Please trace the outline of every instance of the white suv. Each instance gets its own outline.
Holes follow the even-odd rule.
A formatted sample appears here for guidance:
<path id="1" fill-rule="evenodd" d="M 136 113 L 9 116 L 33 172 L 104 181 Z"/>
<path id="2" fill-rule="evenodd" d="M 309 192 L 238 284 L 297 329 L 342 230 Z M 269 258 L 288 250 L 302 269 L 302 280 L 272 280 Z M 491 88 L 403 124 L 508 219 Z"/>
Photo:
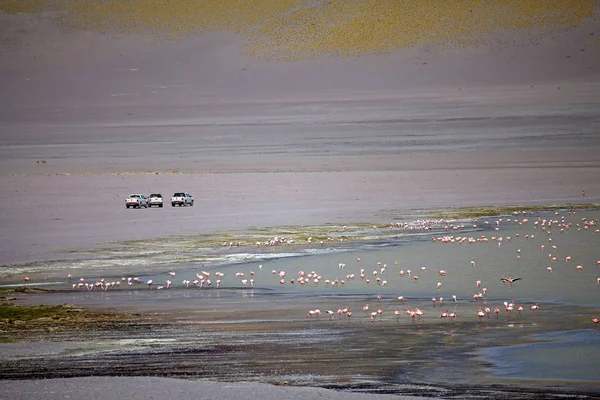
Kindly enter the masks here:
<path id="1" fill-rule="evenodd" d="M 130 194 L 128 198 L 125 200 L 126 208 L 134 207 L 132 208 L 140 208 L 142 207 L 147 208 L 148 206 L 148 202 L 147 198 L 143 195 L 139 194 Z"/>
<path id="2" fill-rule="evenodd" d="M 193 206 L 194 202 L 194 200 L 192 196 L 188 193 L 184 192 L 180 192 L 176 193 L 171 197 L 171 202 L 173 208 L 177 205 L 182 206 Z"/>
<path id="3" fill-rule="evenodd" d="M 155 205 L 161 208 L 163 207 L 163 198 L 162 194 L 155 193 L 148 195 L 148 206 L 151 207 Z"/>

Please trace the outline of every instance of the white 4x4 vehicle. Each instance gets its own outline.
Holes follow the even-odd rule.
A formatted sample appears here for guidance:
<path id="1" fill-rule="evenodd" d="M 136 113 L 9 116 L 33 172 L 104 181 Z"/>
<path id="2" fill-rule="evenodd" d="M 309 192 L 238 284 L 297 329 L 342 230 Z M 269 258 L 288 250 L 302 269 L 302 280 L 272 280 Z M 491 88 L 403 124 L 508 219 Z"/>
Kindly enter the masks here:
<path id="1" fill-rule="evenodd" d="M 163 198 L 161 194 L 157 193 L 152 193 L 154 194 L 150 194 L 148 198 L 148 203 L 149 207 L 151 207 L 155 205 L 161 208 L 163 207 Z"/>
<path id="2" fill-rule="evenodd" d="M 180 193 L 175 193 L 171 198 L 171 202 L 173 208 L 177 205 L 182 206 L 193 206 L 194 202 L 194 200 L 192 196 L 188 193 L 184 192 L 178 192 Z"/>
<path id="3" fill-rule="evenodd" d="M 128 198 L 125 200 L 126 208 L 134 207 L 132 208 L 140 208 L 142 207 L 147 208 L 148 206 L 148 201 L 146 197 L 144 195 L 140 194 L 130 194 Z"/>

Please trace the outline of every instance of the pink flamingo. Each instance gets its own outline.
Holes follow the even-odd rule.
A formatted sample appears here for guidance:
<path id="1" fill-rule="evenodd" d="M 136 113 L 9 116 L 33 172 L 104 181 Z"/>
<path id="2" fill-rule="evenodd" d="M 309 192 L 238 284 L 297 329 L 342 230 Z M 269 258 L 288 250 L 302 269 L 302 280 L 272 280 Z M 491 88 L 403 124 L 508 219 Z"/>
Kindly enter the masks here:
<path id="1" fill-rule="evenodd" d="M 480 324 L 483 320 L 483 317 L 484 319 L 486 315 L 485 312 L 481 309 L 483 308 L 479 308 L 478 312 L 477 313 L 478 319 L 479 317 L 479 320 Z"/>
<path id="2" fill-rule="evenodd" d="M 448 318 L 449 314 L 448 315 L 448 310 L 446 310 L 446 311 L 440 314 L 440 319 L 441 317 L 442 322 Z"/>

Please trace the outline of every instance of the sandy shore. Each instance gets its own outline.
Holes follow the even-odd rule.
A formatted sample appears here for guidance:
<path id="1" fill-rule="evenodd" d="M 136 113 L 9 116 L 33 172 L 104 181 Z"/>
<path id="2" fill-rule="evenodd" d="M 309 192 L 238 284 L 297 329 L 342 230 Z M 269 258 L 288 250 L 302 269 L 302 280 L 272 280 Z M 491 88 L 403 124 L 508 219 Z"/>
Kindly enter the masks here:
<path id="1" fill-rule="evenodd" d="M 36 398 L 40 400 L 62 398 L 71 398 L 100 397 L 108 399 L 148 399 L 148 398 L 181 400 L 186 399 L 218 399 L 229 400 L 246 399 L 250 400 L 257 399 L 295 399 L 318 398 L 353 400 L 364 399 L 425 399 L 425 397 L 344 392 L 325 389 L 277 386 L 258 383 L 225 383 L 205 381 L 193 381 L 177 379 L 145 377 L 133 378 L 87 378 L 55 379 L 36 381 L 0 381 L 0 399 L 27 399 Z"/>
<path id="2" fill-rule="evenodd" d="M 0 182 L 4 198 L 0 221 L 0 263 L 6 264 L 65 257 L 64 251 L 105 245 L 108 241 L 246 229 L 254 227 L 357 221 L 383 222 L 425 209 L 464 206 L 515 204 L 553 204 L 600 201 L 599 182 L 600 46 L 591 44 L 599 26 L 596 19 L 535 45 L 454 51 L 420 47 L 381 55 L 277 63 L 243 57 L 243 41 L 233 35 L 217 34 L 171 43 L 156 43 L 144 36 L 114 36 L 60 28 L 43 16 L 1 14 L 4 30 L 15 42 L 2 48 L 0 111 L 2 142 L 0 148 Z M 190 210 L 169 209 L 127 213 L 122 202 L 130 192 L 162 192 L 166 197 L 177 191 L 188 191 L 197 198 L 197 206 Z"/>

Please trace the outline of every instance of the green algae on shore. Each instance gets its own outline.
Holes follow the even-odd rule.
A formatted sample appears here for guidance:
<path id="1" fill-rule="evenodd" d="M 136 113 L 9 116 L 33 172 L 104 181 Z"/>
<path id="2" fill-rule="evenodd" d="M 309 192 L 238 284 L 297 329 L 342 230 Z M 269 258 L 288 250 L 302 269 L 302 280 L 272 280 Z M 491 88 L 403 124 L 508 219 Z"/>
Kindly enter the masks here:
<path id="1" fill-rule="evenodd" d="M 494 206 L 472 207 L 463 207 L 444 210 L 433 210 L 425 212 L 428 218 L 447 219 L 463 219 L 483 217 L 489 217 L 505 215 L 526 212 L 539 212 L 565 210 L 572 210 L 576 211 L 583 210 L 591 210 L 600 209 L 600 204 L 586 203 L 588 204 L 574 204 L 552 205 L 507 206 Z"/>
<path id="2" fill-rule="evenodd" d="M 81 307 L 77 307 L 66 305 L 50 306 L 46 305 L 30 306 L 17 305 L 13 303 L 2 303 L 0 307 L 0 342 L 14 342 L 36 340 L 48 340 L 43 335 L 50 334 L 74 334 L 84 332 L 114 330 L 123 328 L 127 322 L 131 321 L 132 317 L 128 314 L 107 312 L 93 312 Z"/>

